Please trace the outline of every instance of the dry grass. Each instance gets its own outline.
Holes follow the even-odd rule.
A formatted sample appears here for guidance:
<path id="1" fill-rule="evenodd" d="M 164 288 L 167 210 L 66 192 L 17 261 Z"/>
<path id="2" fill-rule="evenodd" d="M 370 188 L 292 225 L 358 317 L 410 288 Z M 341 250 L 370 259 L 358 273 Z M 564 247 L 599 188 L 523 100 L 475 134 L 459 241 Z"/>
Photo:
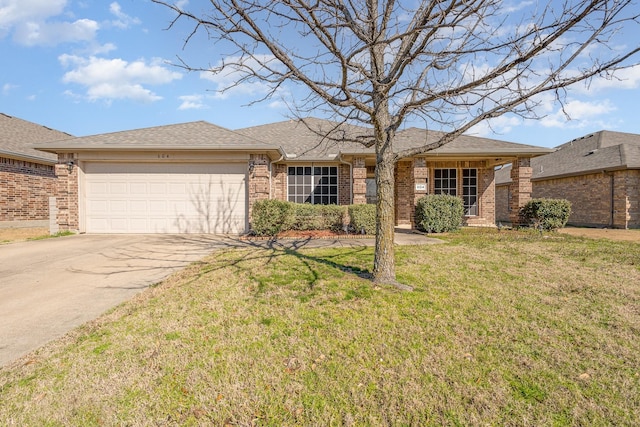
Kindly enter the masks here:
<path id="1" fill-rule="evenodd" d="M 18 241 L 22 241 L 41 237 L 49 234 L 49 230 L 46 228 L 33 227 L 35 228 L 0 228 L 0 244 Z"/>
<path id="2" fill-rule="evenodd" d="M 635 425 L 640 417 L 640 245 L 583 239 L 568 236 L 480 230 L 446 236 L 449 244 L 398 248 L 398 279 L 417 288 L 411 294 L 375 287 L 361 277 L 372 263 L 372 249 L 305 250 L 300 252 L 261 250 L 219 252 L 175 275 L 163 283 L 17 364 L 0 371 L 0 420 L 9 425 L 290 425 L 508 425 L 517 426 L 566 425 Z"/>

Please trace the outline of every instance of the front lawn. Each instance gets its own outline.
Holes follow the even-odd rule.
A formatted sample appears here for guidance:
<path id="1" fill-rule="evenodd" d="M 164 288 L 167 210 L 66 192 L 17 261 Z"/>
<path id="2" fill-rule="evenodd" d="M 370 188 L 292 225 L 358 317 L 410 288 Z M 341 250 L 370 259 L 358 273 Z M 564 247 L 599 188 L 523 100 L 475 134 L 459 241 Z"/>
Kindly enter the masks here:
<path id="1" fill-rule="evenodd" d="M 447 244 L 397 248 L 398 279 L 415 287 L 413 293 L 375 287 L 364 278 L 372 264 L 372 248 L 288 251 L 255 249 L 220 252 L 188 268 L 94 322 L 49 345 L 21 363 L 0 370 L 0 420 L 9 425 L 229 425 L 233 426 L 490 425 L 534 426 L 559 425 L 638 425 L 640 411 L 640 244 L 587 239 L 558 234 L 540 235 L 513 231 L 469 230 L 444 237 Z"/>

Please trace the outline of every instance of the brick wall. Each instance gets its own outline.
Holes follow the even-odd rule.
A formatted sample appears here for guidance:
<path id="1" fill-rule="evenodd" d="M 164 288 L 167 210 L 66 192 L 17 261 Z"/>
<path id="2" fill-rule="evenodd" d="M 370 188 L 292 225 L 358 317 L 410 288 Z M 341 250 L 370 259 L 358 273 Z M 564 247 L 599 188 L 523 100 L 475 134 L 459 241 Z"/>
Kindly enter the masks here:
<path id="1" fill-rule="evenodd" d="M 30 162 L 0 157 L 0 221 L 14 221 L 45 220 L 49 218 L 49 197 L 55 194 L 55 175 L 53 166 Z"/>
<path id="2" fill-rule="evenodd" d="M 252 209 L 255 202 L 261 200 L 269 199 L 271 191 L 270 192 L 269 160 L 268 156 L 263 154 L 251 154 L 249 161 L 248 188 L 249 218 L 251 218 Z"/>
<path id="3" fill-rule="evenodd" d="M 506 184 L 495 186 L 495 214 L 497 222 L 510 222 L 509 195 L 509 186 L 510 185 Z"/>
<path id="4" fill-rule="evenodd" d="M 572 212 L 569 219 L 569 224 L 587 226 L 610 226 L 612 214 L 611 197 L 611 181 L 612 177 L 603 173 L 593 174 L 571 177 L 542 180 L 533 182 L 533 198 L 568 199 L 572 205 Z"/>
<path id="5" fill-rule="evenodd" d="M 351 204 L 351 166 L 344 164 L 340 164 L 338 171 L 338 181 L 339 185 L 338 192 L 338 205 L 347 205 Z"/>
<path id="6" fill-rule="evenodd" d="M 357 157 L 353 159 L 352 178 L 353 179 L 352 186 L 353 195 L 352 202 L 354 204 L 366 204 L 366 183 L 367 171 L 364 157 Z"/>
<path id="7" fill-rule="evenodd" d="M 58 159 L 59 163 L 55 165 L 56 186 L 57 223 L 60 231 L 79 231 L 78 168 L 76 164 L 70 171 L 66 163 L 75 159 L 74 154 L 59 154 Z"/>

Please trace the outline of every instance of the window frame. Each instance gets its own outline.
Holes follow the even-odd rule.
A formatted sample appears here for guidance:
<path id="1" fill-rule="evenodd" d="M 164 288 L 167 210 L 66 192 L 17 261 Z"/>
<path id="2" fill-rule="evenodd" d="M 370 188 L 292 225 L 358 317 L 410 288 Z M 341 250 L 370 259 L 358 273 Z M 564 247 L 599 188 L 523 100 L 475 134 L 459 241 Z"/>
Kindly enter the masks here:
<path id="1" fill-rule="evenodd" d="M 478 168 L 462 168 L 462 194 L 463 204 L 465 212 L 465 216 L 470 217 L 475 216 L 479 216 L 478 180 Z M 466 173 L 470 173 L 473 170 L 473 176 L 466 176 Z M 473 199 L 473 203 L 471 203 L 471 199 Z M 475 191 L 472 194 L 471 190 Z"/>
<path id="2" fill-rule="evenodd" d="M 463 200 L 464 212 L 464 217 L 476 217 L 480 215 L 478 180 L 479 175 L 478 168 L 433 168 L 433 188 L 434 194 L 447 194 L 459 197 Z M 468 175 L 473 170 L 472 176 Z"/>
<path id="3" fill-rule="evenodd" d="M 339 204 L 339 169 L 337 165 L 324 165 L 318 166 L 314 164 L 302 164 L 300 165 L 287 165 L 287 200 L 291 202 L 298 203 L 320 204 L 323 205 Z"/>

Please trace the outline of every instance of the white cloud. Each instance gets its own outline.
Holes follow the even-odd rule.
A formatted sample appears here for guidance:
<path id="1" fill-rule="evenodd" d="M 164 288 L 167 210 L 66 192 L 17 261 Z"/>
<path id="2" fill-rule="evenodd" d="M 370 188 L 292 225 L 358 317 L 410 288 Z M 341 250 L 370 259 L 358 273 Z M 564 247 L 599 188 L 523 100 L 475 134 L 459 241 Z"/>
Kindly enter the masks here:
<path id="1" fill-rule="evenodd" d="M 19 88 L 18 87 L 17 85 L 9 84 L 10 83 L 5 83 L 2 87 L 2 94 L 6 96 L 6 95 L 10 95 L 8 94 L 15 89 Z"/>
<path id="2" fill-rule="evenodd" d="M 55 45 L 59 43 L 89 41 L 94 39 L 99 27 L 98 22 L 87 19 L 81 19 L 73 22 L 53 22 L 49 23 L 37 22 L 26 22 L 16 27 L 14 34 L 15 41 L 26 46 L 45 45 Z"/>
<path id="3" fill-rule="evenodd" d="M 635 89 L 640 88 L 640 66 L 635 66 L 633 67 L 617 70 L 610 76 L 596 77 L 589 82 L 585 82 L 584 84 L 574 85 L 573 90 L 579 93 L 593 93 L 606 90 L 627 89 Z"/>
<path id="4" fill-rule="evenodd" d="M 510 133 L 514 128 L 522 125 L 522 119 L 518 117 L 504 115 L 499 117 L 484 121 L 476 125 L 465 133 L 469 135 L 487 137 L 494 137 L 497 135 L 502 135 Z"/>
<path id="5" fill-rule="evenodd" d="M 151 85 L 163 85 L 182 78 L 182 74 L 171 70 L 161 65 L 160 60 L 155 60 L 148 63 L 143 60 L 138 60 L 130 63 L 121 59 L 109 59 L 94 57 L 87 58 L 66 54 L 59 57 L 61 65 L 74 68 L 63 75 L 63 83 L 74 83 L 86 88 L 86 99 L 92 101 L 101 100 L 128 99 L 140 102 L 153 102 L 162 98 L 144 86 Z"/>
<path id="6" fill-rule="evenodd" d="M 67 3 L 67 0 L 0 0 L 0 28 L 5 29 L 9 29 L 24 22 L 42 21 L 62 13 Z"/>
<path id="7" fill-rule="evenodd" d="M 204 95 L 186 95 L 184 96 L 180 96 L 179 98 L 182 102 L 178 108 L 179 110 L 200 109 L 204 109 L 209 107 L 204 103 Z"/>
<path id="8" fill-rule="evenodd" d="M 132 25 L 140 24 L 141 21 L 137 17 L 132 17 L 123 12 L 120 5 L 116 1 L 110 4 L 109 10 L 111 14 L 113 14 L 118 20 L 112 20 L 111 23 L 114 27 L 125 29 Z"/>
<path id="9" fill-rule="evenodd" d="M 563 108 L 559 108 L 557 111 L 544 117 L 540 120 L 540 124 L 544 127 L 551 128 L 581 128 L 588 125 L 599 124 L 601 128 L 608 127 L 604 116 L 616 110 L 616 107 L 607 99 L 594 102 L 586 102 L 577 100 L 573 100 L 565 103 Z"/>
<path id="10" fill-rule="evenodd" d="M 15 41 L 20 44 L 28 46 L 41 45 L 54 45 L 67 42 L 76 42 L 93 40 L 100 25 L 96 21 L 89 19 L 80 19 L 73 21 L 60 20 L 56 21 L 51 19 L 63 15 L 68 0 L 0 0 L 0 32 L 2 36 L 12 32 Z"/>

